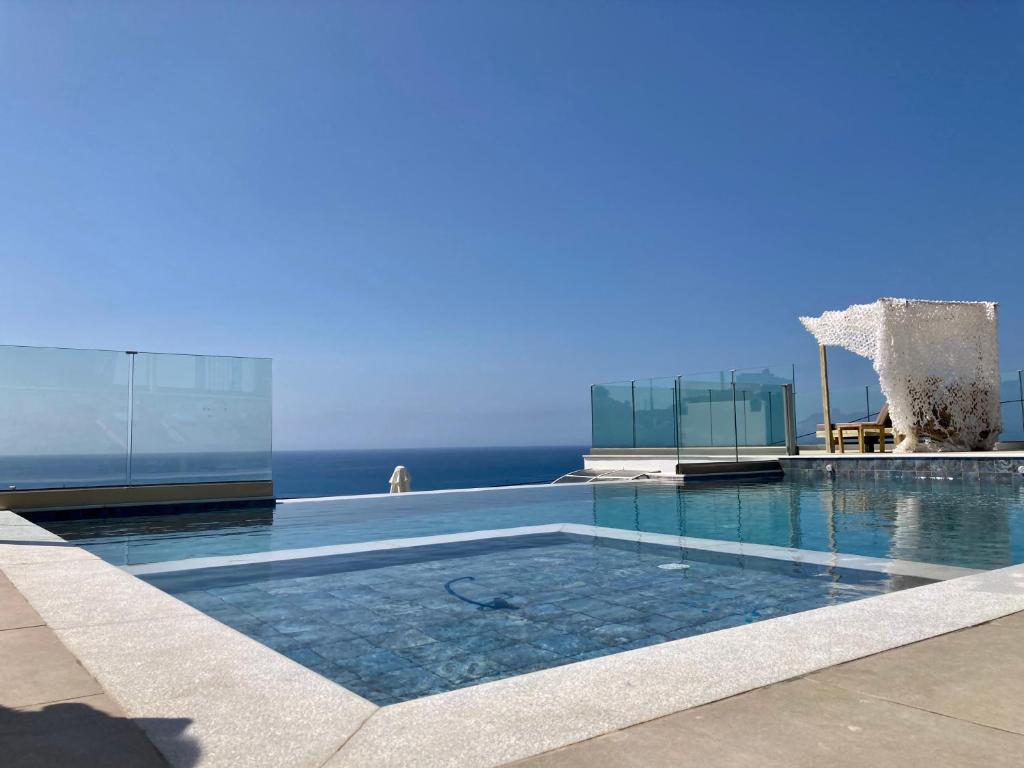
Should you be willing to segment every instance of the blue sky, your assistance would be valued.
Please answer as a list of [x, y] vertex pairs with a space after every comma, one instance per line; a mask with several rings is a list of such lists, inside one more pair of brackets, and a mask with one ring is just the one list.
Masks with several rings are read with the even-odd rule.
[[886, 296], [1000, 300], [1003, 368], [1024, 367], [1024, 6], [1018, 3], [628, 2], [587, 1], [254, 3], [21, 3], [0, 1], [0, 257], [3, 279], [2, 342], [271, 356], [275, 359], [275, 442], [284, 448], [583, 443], [589, 439], [588, 387], [592, 382], [777, 363], [815, 364], [815, 346], [795, 317]]

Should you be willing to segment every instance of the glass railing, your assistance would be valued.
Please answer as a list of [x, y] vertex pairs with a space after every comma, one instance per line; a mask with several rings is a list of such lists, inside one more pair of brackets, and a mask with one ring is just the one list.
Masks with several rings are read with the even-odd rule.
[[619, 382], [592, 386], [591, 391], [592, 421], [592, 445], [596, 448], [634, 447], [634, 423], [633, 382]]
[[0, 488], [29, 489], [259, 480], [271, 479], [271, 360], [264, 359], [5, 346], [0, 346]]
[[747, 446], [784, 446], [786, 430], [783, 385], [793, 385], [793, 367], [782, 367], [749, 369], [646, 379], [592, 386], [592, 443], [594, 448], [717, 448]]
[[[784, 447], [786, 438], [783, 384], [794, 384], [796, 371], [792, 365], [682, 375], [674, 378], [641, 379], [592, 387], [593, 447], [598, 448], [664, 448], [674, 446], [678, 449], [770, 446]], [[830, 419], [833, 424], [876, 421], [886, 402], [877, 381], [850, 386], [830, 386]], [[808, 386], [802, 391], [793, 391], [793, 414], [797, 444], [809, 447], [824, 447], [824, 417], [820, 386]], [[1014, 370], [1001, 373], [1000, 395], [1003, 427], [1000, 442], [1024, 442], [1024, 371]], [[802, 368], [802, 382], [818, 382], [817, 372]]]
[[[875, 421], [885, 404], [885, 399], [877, 382], [863, 385], [839, 387], [830, 386], [829, 395], [831, 420], [832, 424], [867, 422]], [[1003, 371], [1000, 376], [1000, 393], [1002, 424], [1003, 428], [999, 438], [1000, 442], [1024, 442], [1024, 371]], [[799, 392], [795, 396], [796, 425], [798, 444], [806, 446], [824, 446], [823, 409], [820, 388], [812, 392]]]
[[1000, 437], [1000, 442], [1024, 442], [1024, 370], [1002, 371], [1000, 393], [1002, 424], [1003, 430]]
[[633, 382], [633, 392], [634, 446], [639, 447], [651, 447], [670, 448], [676, 446], [676, 383], [674, 378], [652, 378]]

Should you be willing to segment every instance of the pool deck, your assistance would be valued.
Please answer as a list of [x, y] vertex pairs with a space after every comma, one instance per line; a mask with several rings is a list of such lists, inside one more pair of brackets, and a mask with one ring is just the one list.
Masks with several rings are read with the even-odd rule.
[[[0, 511], [0, 570], [9, 580], [0, 581], [0, 738], [15, 766], [89, 765], [88, 759], [48, 760], [44, 749], [76, 749], [91, 757], [90, 743], [128, 757], [121, 764], [189, 766], [490, 766], [508, 764], [641, 766], [676, 765], [681, 756], [715, 765], [850, 765], [1019, 765], [1024, 748], [1024, 694], [1017, 684], [1024, 667], [1024, 565], [981, 573], [838, 606], [809, 611], [380, 708], [14, 514]], [[118, 766], [117, 759], [97, 760], [96, 765]]]
[[806, 766], [887, 766], [978, 767], [1020, 766], [1024, 755], [1024, 692], [1018, 683], [1024, 673], [1024, 612], [1005, 618], [857, 660], [628, 728], [516, 763], [523, 768], [676, 768], [684, 756], [687, 764], [759, 768]]
[[[525, 768], [678, 767], [681, 754], [694, 762], [720, 766], [843, 766], [928, 764], [934, 766], [1017, 766], [1024, 751], [1024, 694], [1017, 682], [1024, 673], [1024, 616], [1023, 612], [976, 627], [954, 632], [637, 725], [514, 763]], [[155, 768], [168, 765], [142, 733], [83, 668], [9, 581], [0, 575], [0, 709], [0, 740], [8, 749], [9, 768], [52, 765], [101, 766], [105, 768]], [[199, 757], [199, 746], [183, 734], [181, 754], [190, 749]]]
[[[5, 576], [0, 575], [0, 739], [4, 752], [4, 765], [13, 768], [25, 766], [69, 766], [115, 768], [165, 768], [167, 763], [135, 722], [128, 719], [119, 707], [60, 641], [56, 635]], [[197, 748], [190, 738], [182, 735], [182, 751]], [[180, 732], [188, 726], [188, 720], [177, 724]]]

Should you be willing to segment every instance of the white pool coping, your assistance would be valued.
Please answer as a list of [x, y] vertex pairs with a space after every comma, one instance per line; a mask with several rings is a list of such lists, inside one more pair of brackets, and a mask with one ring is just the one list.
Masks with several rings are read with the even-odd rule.
[[685, 550], [708, 551], [725, 554], [811, 564], [835, 568], [844, 568], [937, 580], [943, 580], [979, 573], [977, 569], [841, 553], [825, 552], [760, 544], [698, 538], [572, 523], [554, 523], [530, 526], [462, 532], [458, 533], [289, 549], [234, 555], [201, 557], [144, 564], [120, 566], [126, 571], [137, 576], [162, 574], [232, 566], [297, 560], [494, 539], [560, 533], [664, 546]]
[[555, 483], [551, 482], [502, 486], [492, 486], [412, 491], [394, 494], [387, 492], [368, 494], [358, 494], [310, 497], [282, 498], [276, 500], [276, 504], [289, 504], [352, 500], [380, 499], [385, 498], [398, 501], [410, 497], [434, 495], [491, 492], [505, 492], [534, 489], [574, 488], [614, 485], [647, 484], [653, 483], [676, 484], [674, 477], [660, 477], [641, 479], [626, 478], [601, 481], [597, 483]]
[[191, 720], [185, 732], [200, 744], [199, 766], [418, 766], [496, 766], [793, 677], [1024, 610], [1024, 565], [970, 575], [831, 607], [818, 609], [501, 680], [380, 708], [108, 563], [13, 514], [0, 512], [0, 568], [97, 680], [143, 730], [174, 767], [186, 765], [172, 734], [160, 725], [167, 717]]

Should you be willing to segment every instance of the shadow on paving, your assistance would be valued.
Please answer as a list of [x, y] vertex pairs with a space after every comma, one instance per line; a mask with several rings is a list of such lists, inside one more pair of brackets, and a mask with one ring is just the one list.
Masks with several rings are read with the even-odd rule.
[[175, 768], [186, 768], [197, 764], [201, 751], [195, 740], [183, 733], [192, 721], [185, 718], [147, 718], [133, 720], [112, 714], [80, 701], [45, 705], [38, 709], [12, 709], [0, 706], [0, 764], [6, 768], [132, 768], [166, 768], [168, 763], [139, 728], [144, 729], [160, 739], [163, 748], [172, 757]]

